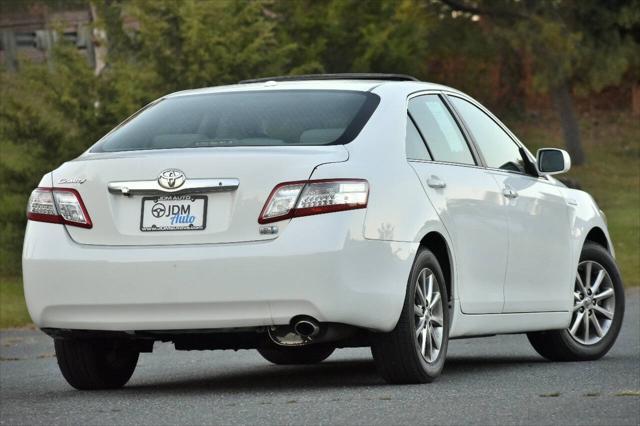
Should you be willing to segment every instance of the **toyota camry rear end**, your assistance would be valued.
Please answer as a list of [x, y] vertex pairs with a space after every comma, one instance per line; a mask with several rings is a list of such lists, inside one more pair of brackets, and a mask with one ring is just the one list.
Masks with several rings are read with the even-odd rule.
[[[176, 93], [153, 102], [110, 132], [82, 155], [45, 175], [29, 199], [27, 228], [23, 254], [24, 287], [29, 310], [35, 324], [61, 342], [114, 336], [119, 345], [135, 347], [136, 351], [150, 350], [154, 340], [171, 340], [181, 349], [258, 347], [264, 344], [303, 345], [306, 338], [327, 332], [329, 323], [337, 325], [330, 332], [352, 337], [362, 330], [391, 330], [398, 318], [406, 276], [412, 263], [409, 253], [416, 245], [364, 238], [364, 223], [372, 187], [361, 167], [351, 168], [349, 145], [367, 137], [364, 130], [381, 102], [370, 81], [275, 84], [259, 83]], [[64, 375], [75, 387], [90, 388], [71, 378], [68, 372]]]

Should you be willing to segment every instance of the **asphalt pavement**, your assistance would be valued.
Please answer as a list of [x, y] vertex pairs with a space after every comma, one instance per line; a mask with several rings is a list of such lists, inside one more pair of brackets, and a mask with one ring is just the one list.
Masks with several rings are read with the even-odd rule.
[[183, 424], [404, 424], [627, 425], [640, 425], [640, 288], [627, 291], [627, 310], [622, 332], [610, 353], [599, 361], [576, 363], [549, 363], [534, 352], [523, 334], [451, 341], [444, 374], [433, 384], [396, 386], [385, 384], [377, 375], [368, 349], [340, 349], [326, 361], [314, 366], [285, 367], [270, 365], [254, 351], [175, 351], [171, 344], [156, 344], [152, 354], [142, 354], [137, 369], [128, 385], [120, 391], [79, 392], [67, 385], [58, 370], [51, 339], [37, 330], [5, 330], [0, 332], [0, 425], [75, 424], [82, 425], [141, 424], [166, 425]]

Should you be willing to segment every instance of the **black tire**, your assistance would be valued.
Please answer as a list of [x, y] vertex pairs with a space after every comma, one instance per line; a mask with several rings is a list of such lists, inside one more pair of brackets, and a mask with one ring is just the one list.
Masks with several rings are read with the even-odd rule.
[[580, 262], [591, 261], [596, 262], [604, 267], [610, 278], [615, 295], [615, 308], [609, 329], [599, 342], [592, 344], [583, 344], [572, 337], [568, 329], [527, 333], [527, 336], [534, 349], [543, 357], [552, 361], [580, 361], [595, 360], [604, 356], [614, 344], [621, 328], [624, 315], [625, 303], [623, 282], [616, 264], [609, 252], [603, 247], [595, 243], [587, 242], [584, 246], [580, 258]]
[[[387, 382], [396, 384], [405, 383], [424, 383], [431, 382], [439, 376], [444, 366], [448, 345], [450, 319], [447, 290], [443, 273], [437, 259], [433, 253], [426, 249], [421, 249], [418, 253], [414, 262], [408, 282], [403, 309], [396, 327], [391, 332], [374, 334], [371, 349], [379, 373]], [[426, 268], [435, 276], [442, 303], [442, 341], [439, 352], [436, 358], [430, 362], [426, 360], [421, 351], [420, 345], [416, 339], [416, 318], [414, 312], [414, 307], [416, 295], [416, 287], [419, 275]]]
[[103, 339], [98, 340], [82, 339], [55, 339], [55, 351], [59, 367], [64, 377], [70, 385], [79, 390], [118, 389], [126, 384], [134, 372], [140, 352], [128, 348], [126, 342]]
[[272, 342], [269, 346], [261, 347], [257, 349], [261, 356], [271, 363], [278, 365], [296, 365], [313, 364], [321, 362], [328, 358], [335, 350], [334, 346], [322, 344], [313, 344], [306, 346], [292, 347], [279, 346]]

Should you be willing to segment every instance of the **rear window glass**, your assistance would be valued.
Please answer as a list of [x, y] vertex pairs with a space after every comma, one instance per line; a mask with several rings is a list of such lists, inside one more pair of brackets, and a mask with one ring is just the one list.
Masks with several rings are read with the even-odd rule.
[[304, 90], [259, 91], [177, 96], [164, 99], [147, 107], [119, 126], [94, 146], [91, 152], [104, 152], [183, 148], [243, 146], [290, 146], [346, 144], [356, 137], [379, 103], [379, 97], [369, 92]]

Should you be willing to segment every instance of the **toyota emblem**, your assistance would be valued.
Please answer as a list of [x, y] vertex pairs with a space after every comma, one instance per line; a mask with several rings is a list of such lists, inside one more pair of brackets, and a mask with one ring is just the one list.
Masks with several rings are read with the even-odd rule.
[[185, 173], [180, 170], [176, 169], [168, 169], [161, 172], [158, 178], [158, 184], [162, 187], [168, 189], [176, 189], [180, 187], [185, 183], [186, 179]]

